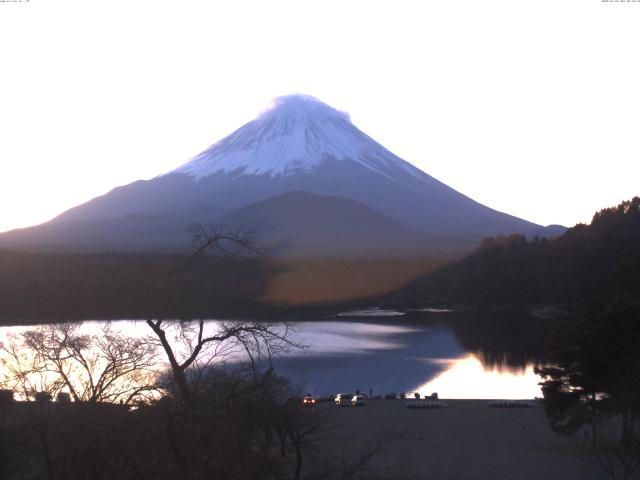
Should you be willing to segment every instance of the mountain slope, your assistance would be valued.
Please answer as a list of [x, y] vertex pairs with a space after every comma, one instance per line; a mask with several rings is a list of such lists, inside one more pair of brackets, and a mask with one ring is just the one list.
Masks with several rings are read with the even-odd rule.
[[[540, 226], [484, 206], [443, 184], [387, 150], [353, 125], [348, 116], [310, 97], [290, 96], [277, 100], [275, 106], [173, 171], [150, 180], [134, 182], [65, 212], [47, 224], [0, 236], [0, 245], [14, 246], [22, 241], [34, 248], [60, 248], [50, 240], [60, 238], [55, 232], [77, 233], [74, 245], [79, 245], [91, 229], [95, 238], [106, 224], [117, 229], [126, 219], [142, 218], [151, 223], [155, 218], [162, 225], [150, 228], [149, 246], [174, 245], [177, 239], [164, 228], [174, 222], [176, 227], [195, 222], [211, 222], [257, 202], [295, 191], [351, 199], [412, 230], [442, 236], [457, 236], [476, 239], [489, 235], [517, 233], [545, 235], [546, 231]], [[126, 249], [131, 235], [135, 238], [131, 247], [144, 248], [144, 232], [126, 234], [134, 227], [125, 225], [119, 246]]]
[[29, 228], [19, 229], [0, 235], [0, 245], [13, 250], [92, 253], [97, 252], [136, 252], [167, 253], [184, 251], [191, 242], [192, 237], [188, 230], [194, 225], [178, 217], [149, 214], [127, 214], [123, 216], [81, 220], [73, 222], [51, 222]]
[[284, 253], [291, 255], [320, 255], [324, 254], [357, 256], [388, 252], [394, 252], [401, 256], [419, 253], [428, 247], [433, 250], [453, 250], [446, 240], [411, 230], [372, 209], [352, 200], [341, 197], [323, 196], [300, 191], [294, 191], [252, 204], [219, 219], [219, 223], [233, 229], [248, 225], [258, 239], [266, 243], [273, 254]]

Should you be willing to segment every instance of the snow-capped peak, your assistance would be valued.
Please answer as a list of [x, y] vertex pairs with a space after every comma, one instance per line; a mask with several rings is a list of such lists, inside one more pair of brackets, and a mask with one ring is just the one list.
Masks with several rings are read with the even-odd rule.
[[414, 176], [420, 176], [422, 172], [390, 152], [355, 127], [347, 113], [337, 110], [313, 97], [304, 95], [291, 95], [275, 99], [271, 107], [255, 119], [213, 145], [173, 172], [185, 173], [198, 179], [220, 172], [241, 175], [259, 175], [282, 176], [312, 170], [326, 160], [351, 160], [386, 176], [390, 175], [389, 170], [399, 167]]
[[336, 109], [322, 102], [313, 96], [300, 94], [295, 94], [278, 97], [272, 100], [270, 108], [260, 115], [261, 119], [273, 118], [277, 117], [279, 121], [286, 120], [295, 122], [308, 120], [313, 117], [317, 118], [331, 119], [335, 121], [343, 121], [351, 124], [350, 118], [348, 113]]

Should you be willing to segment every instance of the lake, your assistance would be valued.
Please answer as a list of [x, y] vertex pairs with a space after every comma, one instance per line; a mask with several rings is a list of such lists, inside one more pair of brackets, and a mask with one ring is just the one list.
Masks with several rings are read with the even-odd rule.
[[[335, 317], [297, 323], [293, 335], [295, 341], [308, 347], [274, 358], [275, 372], [289, 378], [305, 391], [317, 396], [330, 395], [340, 391], [357, 391], [383, 395], [390, 392], [427, 395], [437, 391], [440, 398], [463, 399], [529, 399], [541, 396], [539, 381], [533, 370], [536, 363], [542, 360], [543, 343], [549, 328], [541, 322], [522, 315], [508, 312], [492, 313], [433, 311], [409, 312], [403, 315], [383, 315], [376, 311], [346, 313]], [[121, 320], [113, 323], [115, 328], [134, 336], [149, 334], [150, 330], [144, 322]], [[102, 322], [87, 321], [82, 323], [82, 329], [88, 333], [97, 331]], [[0, 339], [11, 332], [16, 333], [32, 327], [0, 327]], [[214, 329], [217, 321], [209, 320], [206, 328]]]

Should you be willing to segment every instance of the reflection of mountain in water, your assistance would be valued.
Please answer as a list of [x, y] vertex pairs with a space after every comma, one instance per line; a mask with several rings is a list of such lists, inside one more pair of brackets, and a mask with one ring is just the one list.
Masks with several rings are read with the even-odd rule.
[[545, 326], [528, 319], [504, 314], [487, 316], [465, 313], [433, 314], [413, 313], [401, 319], [385, 320], [371, 319], [355, 322], [306, 322], [300, 325], [303, 342], [312, 345], [307, 351], [276, 359], [275, 366], [277, 372], [288, 377], [316, 395], [321, 395], [339, 391], [373, 391], [380, 394], [392, 391], [401, 392], [427, 382], [452, 366], [451, 360], [460, 359], [473, 352], [486, 369], [502, 371], [506, 373], [522, 373], [527, 365], [540, 360], [543, 347]]

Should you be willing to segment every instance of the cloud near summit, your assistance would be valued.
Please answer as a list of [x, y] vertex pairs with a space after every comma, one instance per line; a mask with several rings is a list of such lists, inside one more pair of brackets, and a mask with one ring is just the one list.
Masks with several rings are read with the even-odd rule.
[[297, 93], [277, 97], [272, 100], [269, 107], [262, 112], [259, 117], [275, 111], [290, 111], [295, 110], [300, 111], [304, 111], [311, 114], [316, 113], [322, 113], [340, 117], [344, 120], [351, 123], [351, 118], [349, 113], [341, 110], [336, 109], [311, 95]]

